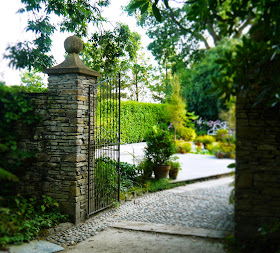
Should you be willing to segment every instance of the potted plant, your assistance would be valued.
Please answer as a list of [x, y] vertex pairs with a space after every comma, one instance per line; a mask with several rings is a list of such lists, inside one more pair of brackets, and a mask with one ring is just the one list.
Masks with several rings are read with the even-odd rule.
[[155, 126], [152, 129], [145, 137], [146, 143], [147, 145], [145, 149], [145, 158], [153, 164], [153, 166], [155, 177], [155, 178], [159, 179], [160, 178], [167, 178], [169, 173], [170, 167], [167, 163], [171, 155], [175, 154], [175, 145], [173, 140], [168, 131], [165, 131]]
[[179, 160], [179, 157], [178, 156], [174, 156], [173, 158], [172, 156], [168, 162], [168, 165], [170, 165], [169, 178], [171, 179], [175, 179], [173, 180], [177, 179], [178, 172], [182, 169], [181, 166], [181, 165], [178, 160]]

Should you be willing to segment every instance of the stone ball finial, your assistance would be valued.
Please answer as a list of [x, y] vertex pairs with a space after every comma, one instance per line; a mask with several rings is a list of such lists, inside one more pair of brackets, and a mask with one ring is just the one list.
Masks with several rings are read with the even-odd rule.
[[83, 43], [81, 39], [78, 37], [74, 35], [67, 38], [66, 39], [64, 43], [64, 47], [67, 53], [70, 54], [74, 53], [78, 54], [82, 51], [83, 47]]

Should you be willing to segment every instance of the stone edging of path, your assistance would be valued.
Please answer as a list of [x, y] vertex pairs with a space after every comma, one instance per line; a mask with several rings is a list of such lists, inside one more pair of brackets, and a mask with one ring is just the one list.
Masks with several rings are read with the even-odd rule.
[[121, 221], [113, 224], [109, 227], [120, 229], [139, 231], [145, 232], [149, 232], [166, 234], [184, 236], [193, 236], [206, 238], [217, 239], [224, 239], [226, 235], [228, 235], [232, 232], [228, 231], [223, 231], [213, 230], [201, 228], [190, 228], [181, 226], [169, 225], [162, 224], [148, 223], [143, 222], [127, 221]]
[[219, 179], [224, 177], [233, 176], [235, 172], [236, 171], [230, 171], [232, 172], [225, 173], [214, 175], [209, 176], [205, 177], [191, 179], [183, 180], [174, 180], [170, 181], [171, 184], [178, 183], [183, 183], [190, 184], [200, 182], [216, 179]]

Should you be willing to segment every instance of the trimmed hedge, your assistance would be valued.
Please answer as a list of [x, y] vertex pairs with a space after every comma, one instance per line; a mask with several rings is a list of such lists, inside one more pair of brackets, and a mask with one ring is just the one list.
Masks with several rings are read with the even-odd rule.
[[[168, 122], [166, 115], [165, 116], [164, 104], [145, 103], [141, 102], [133, 101], [121, 101], [121, 143], [135, 143], [144, 141], [144, 137], [151, 127], [157, 124], [160, 124]], [[102, 102], [100, 106], [104, 108], [110, 106], [110, 103], [115, 103], [117, 101], [107, 100]], [[98, 114], [99, 109], [97, 109]], [[106, 122], [106, 120], [103, 121]], [[110, 120], [107, 121], [110, 122]]]
[[144, 141], [144, 137], [146, 134], [154, 125], [162, 123], [167, 121], [164, 108], [165, 105], [163, 104], [146, 103], [134, 101], [128, 101], [124, 102], [121, 102], [121, 141], [127, 143], [134, 143]]

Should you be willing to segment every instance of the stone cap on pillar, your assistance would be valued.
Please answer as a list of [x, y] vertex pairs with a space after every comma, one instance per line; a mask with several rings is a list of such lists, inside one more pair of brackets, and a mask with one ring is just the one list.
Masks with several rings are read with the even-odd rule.
[[71, 36], [67, 38], [66, 39], [64, 43], [64, 47], [66, 51], [68, 54], [65, 60], [60, 64], [54, 67], [45, 70], [44, 73], [55, 75], [60, 74], [71, 74], [73, 73], [78, 74], [82, 74], [90, 76], [100, 77], [101, 75], [100, 73], [89, 68], [85, 66], [81, 59], [80, 59], [78, 54], [82, 51], [83, 47], [83, 43], [81, 39], [76, 36]]

